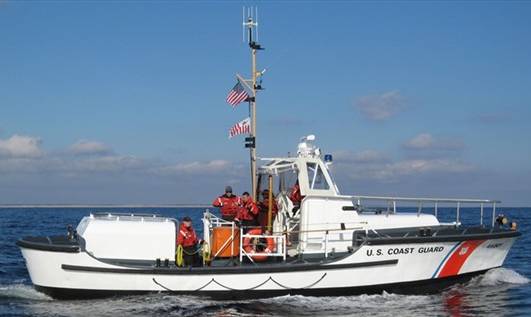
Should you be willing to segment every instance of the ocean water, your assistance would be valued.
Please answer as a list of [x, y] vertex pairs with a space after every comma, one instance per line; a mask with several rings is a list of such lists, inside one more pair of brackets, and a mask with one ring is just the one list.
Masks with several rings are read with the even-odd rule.
[[[219, 316], [394, 316], [531, 316], [531, 208], [500, 208], [500, 212], [517, 221], [523, 236], [517, 241], [509, 255], [503, 268], [494, 269], [464, 284], [456, 285], [438, 294], [410, 296], [386, 293], [374, 295], [327, 297], [286, 296], [259, 300], [218, 301], [192, 296], [176, 296], [164, 294], [153, 294], [93, 300], [58, 301], [34, 290], [25, 267], [25, 263], [15, 242], [18, 238], [28, 235], [50, 235], [66, 233], [66, 224], [76, 225], [83, 216], [94, 210], [85, 208], [41, 208], [17, 209], [0, 208], [0, 316], [194, 316], [198, 315]], [[200, 231], [199, 227], [202, 210], [191, 208], [177, 209], [173, 208], [103, 209], [98, 211], [131, 212], [154, 212], [173, 217], [191, 216]], [[478, 223], [479, 209], [461, 209], [463, 223]], [[456, 211], [444, 208], [440, 213], [442, 219], [451, 220]]]

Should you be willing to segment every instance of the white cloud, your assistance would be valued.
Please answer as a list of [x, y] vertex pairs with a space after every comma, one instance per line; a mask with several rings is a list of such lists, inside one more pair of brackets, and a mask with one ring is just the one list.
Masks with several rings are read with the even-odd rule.
[[[69, 155], [69, 151], [58, 151], [44, 152], [39, 146], [41, 142], [38, 138], [23, 136], [14, 136], [0, 141], [0, 196], [5, 197], [7, 203], [165, 203], [178, 203], [207, 202], [218, 194], [226, 184], [232, 184], [237, 191], [249, 190], [248, 167], [246, 162], [233, 162], [225, 160], [195, 161], [172, 163], [143, 159], [132, 156], [115, 154], [89, 155]], [[476, 166], [461, 160], [440, 156], [419, 158], [419, 156], [393, 159], [393, 154], [370, 149], [357, 152], [339, 151], [334, 153], [333, 174], [339, 182], [340, 189], [346, 193], [383, 195], [390, 194], [441, 196], [465, 195], [479, 193], [484, 196], [482, 184], [497, 184], [492, 179], [499, 180], [498, 176], [485, 180], [481, 175], [482, 171]], [[412, 143], [421, 148], [436, 146], [440, 139], [431, 135], [428, 137], [419, 137]], [[504, 184], [515, 186], [511, 190], [526, 198], [522, 185], [510, 184], [515, 177], [508, 177]], [[420, 151], [409, 151], [416, 155]], [[525, 181], [531, 178], [522, 177]], [[497, 194], [494, 198], [502, 197]]]
[[379, 163], [383, 162], [388, 161], [388, 157], [384, 154], [378, 151], [374, 150], [364, 150], [359, 152], [343, 151], [338, 151], [333, 153], [334, 159], [338, 162], [344, 162], [364, 164], [375, 163]]
[[234, 178], [239, 178], [244, 170], [241, 163], [236, 164], [225, 160], [197, 161], [168, 164], [155, 160], [145, 160], [134, 156], [113, 154], [111, 148], [101, 142], [84, 140], [80, 140], [70, 146], [67, 151], [61, 151], [45, 154], [39, 147], [41, 142], [39, 138], [15, 135], [5, 140], [0, 139], [0, 172], [11, 175], [24, 174], [43, 174], [69, 177], [90, 178], [92, 174], [115, 175], [119, 173], [130, 176], [135, 175], [156, 176], [173, 178], [177, 176], [206, 176], [221, 175]]
[[409, 175], [429, 173], [437, 173], [441, 172], [448, 173], [458, 173], [469, 172], [473, 170], [474, 166], [470, 164], [456, 160], [448, 159], [414, 159], [412, 160], [406, 160], [387, 165], [385, 167], [382, 171], [392, 176], [403, 175]]
[[224, 160], [213, 160], [204, 162], [199, 161], [180, 163], [164, 166], [158, 169], [159, 172], [163, 174], [212, 174], [223, 173], [233, 171], [240, 166], [234, 166], [232, 162]]
[[[418, 178], [428, 176], [438, 176], [442, 174], [466, 174], [475, 171], [476, 167], [474, 165], [455, 159], [443, 158], [439, 157], [435, 158], [426, 157], [422, 158], [408, 158], [393, 160], [388, 154], [373, 150], [366, 150], [355, 153], [347, 151], [339, 151], [334, 153], [336, 163], [334, 169], [339, 177], [345, 177], [351, 180], [360, 180], [379, 183], [401, 182], [407, 179]], [[419, 138], [417, 146], [426, 146], [430, 144], [430, 138]]]
[[362, 180], [382, 182], [386, 183], [391, 182], [401, 183], [406, 178], [419, 178], [428, 175], [455, 174], [466, 174], [475, 170], [475, 166], [471, 164], [457, 160], [445, 159], [408, 159], [390, 163], [363, 165], [352, 165], [350, 166], [342, 165], [337, 169], [341, 170], [343, 175], [354, 180]]
[[429, 133], [420, 133], [402, 145], [404, 148], [408, 150], [424, 151], [426, 150], [445, 151], [460, 150], [464, 148], [464, 144], [460, 140], [448, 138], [436, 138]]
[[109, 173], [129, 171], [141, 171], [148, 168], [149, 165], [141, 159], [131, 156], [126, 156], [114, 155], [112, 156], [101, 156], [85, 158], [58, 156], [42, 156], [36, 159], [22, 158], [10, 158], [0, 159], [0, 172], [14, 174], [30, 173], [35, 174], [48, 174], [65, 175], [69, 177], [76, 176], [81, 176], [94, 173]]
[[404, 145], [406, 148], [415, 149], [423, 149], [432, 147], [434, 143], [434, 139], [432, 135], [427, 133], [422, 133], [414, 137], [405, 143]]
[[398, 90], [394, 90], [377, 95], [370, 95], [359, 98], [354, 105], [366, 118], [376, 121], [382, 121], [390, 118], [402, 110], [403, 110], [405, 99]]
[[70, 161], [69, 167], [72, 172], [116, 172], [130, 170], [141, 171], [147, 167], [146, 163], [141, 159], [131, 156], [111, 155], [109, 156], [93, 157], [86, 159]]
[[97, 155], [108, 154], [112, 152], [111, 148], [103, 143], [96, 141], [83, 140], [79, 140], [68, 148], [70, 152], [76, 155]]
[[39, 157], [44, 154], [40, 148], [41, 139], [36, 137], [26, 136], [16, 134], [7, 139], [0, 139], [0, 156], [14, 157], [25, 158], [34, 158]]

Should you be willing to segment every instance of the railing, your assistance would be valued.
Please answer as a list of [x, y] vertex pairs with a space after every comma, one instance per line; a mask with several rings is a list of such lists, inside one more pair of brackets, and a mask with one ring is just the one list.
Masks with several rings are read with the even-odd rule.
[[[251, 234], [243, 234], [243, 228], [240, 228], [239, 236], [240, 242], [239, 259], [241, 263], [244, 256], [254, 263], [253, 256], [282, 257], [285, 261], [287, 253], [286, 242], [286, 237], [284, 233], [276, 234], [255, 235]], [[203, 219], [205, 226], [205, 233], [214, 228], [224, 226], [231, 227], [231, 236], [226, 239], [213, 257], [215, 258], [231, 243], [231, 259], [235, 254], [234, 249], [234, 241], [237, 237], [233, 232], [237, 232], [235, 222], [224, 220], [213, 214], [207, 209], [204, 213]], [[246, 238], [257, 239], [274, 239], [275, 248], [269, 252], [259, 252], [249, 253], [245, 251], [245, 247], [242, 241]], [[207, 239], [206, 235], [204, 239]]]
[[483, 225], [483, 220], [485, 205], [491, 205], [492, 214], [491, 225], [495, 226], [496, 210], [496, 204], [501, 203], [501, 201], [497, 200], [467, 199], [434, 198], [423, 198], [401, 197], [370, 196], [369, 196], [341, 196], [344, 198], [348, 198], [357, 203], [358, 206], [361, 206], [363, 200], [374, 201], [387, 201], [387, 214], [396, 213], [397, 209], [397, 202], [417, 202], [417, 214], [419, 217], [425, 203], [429, 203], [433, 204], [435, 216], [438, 216], [439, 203], [455, 204], [456, 208], [456, 223], [460, 222], [460, 210], [463, 204], [480, 204], [480, 225]]
[[118, 212], [120, 213], [112, 212], [91, 212], [89, 217], [103, 220], [107, 220], [118, 221], [122, 220], [133, 221], [140, 221], [159, 222], [176, 221], [175, 219], [171, 218], [164, 217], [158, 214], [140, 213], [130, 213]]
[[[243, 229], [240, 229], [240, 254], [239, 259], [241, 263], [245, 255], [250, 261], [254, 263], [253, 257], [256, 256], [279, 257], [282, 257], [285, 262], [287, 256], [286, 247], [286, 236], [283, 234], [257, 235], [251, 234], [243, 234]], [[244, 246], [243, 242], [245, 238], [258, 239], [273, 239], [275, 246], [274, 250], [268, 250], [271, 252], [261, 252], [247, 253]]]
[[209, 245], [212, 246], [212, 241], [210, 241], [210, 234], [212, 229], [215, 228], [224, 226], [231, 227], [231, 235], [224, 241], [222, 245], [219, 249], [212, 257], [215, 258], [222, 252], [223, 252], [228, 245], [231, 244], [231, 258], [235, 255], [234, 248], [234, 241], [236, 237], [234, 234], [236, 226], [234, 222], [225, 220], [220, 218], [213, 214], [207, 209], [206, 209], [203, 215], [203, 221], [205, 226], [204, 229], [204, 236], [205, 240], [209, 241]]
[[159, 214], [145, 213], [136, 213], [116, 212], [93, 212], [90, 214], [94, 217], [114, 217], [118, 216], [137, 217], [149, 217], [153, 218], [157, 217], [161, 217], [161, 215]]
[[[330, 228], [328, 229], [315, 229], [305, 230], [291, 231], [288, 233], [313, 233], [322, 232], [325, 234], [318, 238], [310, 238], [306, 237], [303, 243], [310, 243], [308, 239], [316, 239], [320, 240], [321, 247], [324, 251], [324, 257], [328, 258], [330, 252], [334, 252], [334, 249], [329, 249], [329, 244], [331, 243], [330, 238], [330, 234], [332, 233], [336, 234], [347, 233], [350, 235], [353, 232], [357, 230], [363, 230], [365, 231], [370, 230], [366, 226], [368, 223], [364, 221], [356, 222], [349, 223], [357, 225], [353, 227], [346, 227], [335, 229]], [[330, 225], [329, 223], [322, 225]], [[302, 246], [302, 242], [299, 246], [300, 247]], [[335, 241], [341, 241], [340, 239]]]

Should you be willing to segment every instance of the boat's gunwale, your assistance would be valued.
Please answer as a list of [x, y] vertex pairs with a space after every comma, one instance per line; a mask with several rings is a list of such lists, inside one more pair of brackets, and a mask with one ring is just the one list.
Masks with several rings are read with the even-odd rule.
[[394, 265], [398, 264], [398, 259], [390, 259], [392, 260], [373, 261], [352, 263], [340, 264], [318, 263], [293, 264], [287, 263], [267, 265], [252, 265], [228, 267], [195, 267], [183, 268], [163, 267], [139, 268], [127, 267], [119, 268], [97, 267], [62, 264], [61, 269], [69, 271], [106, 273], [129, 274], [171, 275], [215, 275], [238, 274], [253, 274], [293, 272], [330, 270], [356, 268], [390, 265]]
[[366, 245], [379, 245], [396, 244], [419, 243], [449, 242], [457, 242], [475, 240], [486, 240], [518, 237], [522, 235], [522, 233], [518, 231], [501, 231], [503, 232], [481, 233], [467, 233], [456, 235], [430, 236], [401, 237], [380, 237], [368, 238], [364, 241]]
[[17, 240], [16, 245], [22, 248], [52, 252], [75, 253], [79, 253], [81, 249], [79, 244], [73, 244], [69, 245], [63, 244], [57, 244], [43, 243], [24, 240], [25, 238]]

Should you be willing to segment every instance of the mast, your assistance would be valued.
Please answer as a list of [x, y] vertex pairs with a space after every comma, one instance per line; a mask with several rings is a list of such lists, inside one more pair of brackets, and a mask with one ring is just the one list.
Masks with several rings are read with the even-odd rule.
[[[245, 147], [250, 149], [250, 166], [251, 180], [252, 196], [255, 200], [258, 198], [257, 187], [257, 158], [256, 149], [257, 127], [256, 101], [257, 91], [262, 89], [261, 85], [257, 83], [257, 79], [262, 76], [263, 72], [257, 72], [257, 50], [264, 50], [257, 42], [258, 33], [257, 30], [258, 25], [257, 16], [257, 7], [253, 8], [247, 8], [247, 19], [243, 21], [244, 33], [247, 28], [248, 40], [251, 56], [251, 72], [252, 76], [250, 80], [246, 80], [245, 82], [251, 93], [248, 99], [249, 105], [249, 114], [251, 121], [251, 129], [250, 136], [245, 139]], [[245, 8], [243, 8], [243, 13], [245, 18]]]

